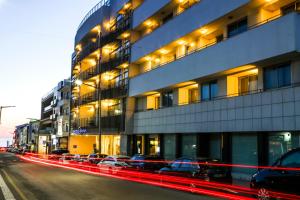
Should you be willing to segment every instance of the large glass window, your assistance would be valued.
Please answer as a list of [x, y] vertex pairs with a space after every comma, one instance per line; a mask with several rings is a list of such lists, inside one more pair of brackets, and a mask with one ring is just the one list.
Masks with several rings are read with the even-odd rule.
[[171, 91], [167, 92], [162, 94], [162, 106], [165, 107], [169, 107], [173, 106], [173, 101], [174, 97], [173, 96], [173, 92]]
[[269, 135], [269, 153], [268, 157], [269, 161], [269, 165], [270, 165], [274, 164], [276, 160], [280, 158], [282, 155], [290, 150], [291, 150], [292, 146], [291, 137], [291, 133], [287, 132], [283, 132], [285, 133], [276, 133]]
[[197, 136], [195, 135], [183, 135], [182, 138], [182, 156], [191, 157], [196, 157], [197, 155]]
[[211, 100], [218, 96], [218, 86], [217, 81], [212, 81], [214, 82], [210, 82], [208, 83], [202, 84], [201, 89], [201, 100], [205, 101], [206, 100]]
[[265, 89], [269, 89], [278, 88], [291, 85], [291, 71], [290, 64], [285, 64], [287, 65], [283, 65], [276, 67], [270, 68], [266, 68], [264, 71], [264, 83]]
[[171, 135], [164, 135], [164, 157], [166, 160], [170, 160], [175, 159], [176, 155], [176, 135], [172, 134], [173, 135], [169, 134]]
[[243, 18], [245, 19], [240, 20], [229, 25], [228, 26], [228, 36], [229, 38], [239, 34], [243, 32], [247, 31], [248, 27], [248, 22], [247, 18]]
[[150, 135], [149, 138], [149, 155], [160, 155], [160, 141], [159, 136], [155, 135]]
[[248, 94], [250, 92], [256, 91], [258, 87], [257, 82], [258, 78], [257, 75], [253, 75], [251, 76], [240, 77], [239, 80], [239, 94], [243, 95], [244, 94]]

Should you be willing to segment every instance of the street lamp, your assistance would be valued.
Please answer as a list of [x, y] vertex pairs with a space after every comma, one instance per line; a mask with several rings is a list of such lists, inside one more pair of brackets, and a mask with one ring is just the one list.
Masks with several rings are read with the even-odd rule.
[[17, 106], [0, 106], [0, 125], [1, 123], [1, 117], [2, 109], [8, 108], [12, 108]]

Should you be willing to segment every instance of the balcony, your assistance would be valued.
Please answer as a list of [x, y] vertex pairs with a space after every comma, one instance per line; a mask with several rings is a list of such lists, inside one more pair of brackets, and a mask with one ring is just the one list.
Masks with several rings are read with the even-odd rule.
[[135, 28], [147, 19], [153, 15], [159, 10], [169, 3], [170, 3], [170, 0], [162, 0], [156, 1], [150, 0], [146, 0], [134, 11], [133, 16], [133, 28]]
[[215, 44], [211, 44], [189, 54], [184, 56], [173, 62], [164, 64], [163, 67], [159, 67], [153, 70], [137, 76], [131, 79], [130, 82], [129, 96], [135, 96], [149, 91], [153, 91], [180, 83], [200, 78], [234, 68], [238, 66], [242, 66], [270, 58], [294, 52], [300, 51], [300, 39], [296, 36], [300, 34], [300, 15], [296, 12], [294, 12], [271, 21], [266, 21], [265, 23], [261, 23], [253, 27], [249, 27], [248, 31], [245, 32]]
[[115, 25], [112, 25], [110, 33], [101, 37], [101, 47], [102, 47], [117, 40], [118, 36], [129, 29], [130, 29], [131, 23], [132, 15], [131, 13], [125, 16], [114, 24]]
[[83, 105], [88, 104], [93, 102], [98, 101], [98, 96], [97, 92], [92, 92], [88, 93], [84, 95], [83, 94], [80, 98], [79, 105]]
[[[107, 99], [111, 99], [120, 98], [126, 96], [128, 91], [128, 84], [124, 84], [120, 85], [108, 88], [109, 89], [105, 89], [101, 91], [101, 99], [103, 100]], [[128, 81], [127, 79], [126, 82]]]
[[80, 73], [79, 78], [80, 76], [80, 80], [87, 80], [99, 74], [97, 66], [93, 66], [95, 67], [92, 67]]
[[130, 47], [126, 47], [126, 48], [119, 50], [119, 52], [114, 56], [109, 59], [109, 61], [102, 63], [98, 67], [99, 72], [102, 73], [113, 70], [114, 69], [124, 63], [129, 61], [130, 53]]
[[272, 90], [260, 91], [241, 96], [233, 97], [228, 96], [220, 97], [210, 101], [205, 101], [186, 105], [163, 108], [155, 110], [139, 112], [134, 114], [134, 134], [157, 133], [205, 133], [214, 132], [218, 133], [223, 132], [242, 132], [265, 131], [295, 131], [300, 129], [300, 85], [296, 84], [291, 86]]
[[249, 0], [238, 0], [227, 2], [229, 1], [211, 0], [203, 0], [176, 17], [170, 20], [165, 24], [155, 30], [150, 34], [133, 44], [132, 48], [131, 61], [134, 62], [141, 58], [170, 43], [180, 38], [209, 23], [246, 4], [250, 2]]
[[115, 115], [117, 116], [113, 116], [101, 117], [101, 128], [103, 131], [112, 132], [119, 132], [124, 131], [125, 115]]
[[96, 122], [96, 117], [91, 117], [89, 118], [84, 118], [78, 119], [73, 122], [73, 129], [96, 129], [98, 126]]

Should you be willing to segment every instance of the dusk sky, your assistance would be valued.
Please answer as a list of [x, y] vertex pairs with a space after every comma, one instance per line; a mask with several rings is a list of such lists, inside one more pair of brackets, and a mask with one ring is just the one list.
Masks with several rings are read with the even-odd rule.
[[0, 53], [0, 106], [14, 105], [18, 107], [3, 110], [2, 115], [2, 123], [0, 126], [0, 138], [9, 136], [14, 130], [15, 126], [29, 121], [25, 118], [40, 118], [41, 97], [56, 86], [58, 82], [70, 76], [70, 64], [76, 30], [84, 15], [100, 0], [0, 0], [0, 42], [1, 46]]

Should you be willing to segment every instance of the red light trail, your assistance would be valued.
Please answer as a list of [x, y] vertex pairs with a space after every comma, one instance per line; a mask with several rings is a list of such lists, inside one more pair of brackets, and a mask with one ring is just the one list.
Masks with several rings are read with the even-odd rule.
[[[80, 164], [70, 160], [64, 161], [67, 163], [60, 162], [55, 160], [51, 160], [35, 157], [31, 157], [38, 154], [29, 154], [25, 156], [19, 156], [21, 159], [39, 164], [67, 169], [89, 174], [94, 175], [114, 178], [146, 184], [168, 188], [178, 190], [211, 196], [220, 198], [246, 200], [251, 199], [256, 193], [256, 191], [249, 188], [235, 185], [221, 183], [215, 182], [209, 182], [204, 180], [192, 178], [179, 177], [161, 174], [138, 171], [116, 168], [109, 172], [103, 168], [95, 165], [87, 164]], [[275, 197], [289, 200], [300, 199], [300, 197], [298, 196], [287, 194], [271, 192], [271, 196]]]

